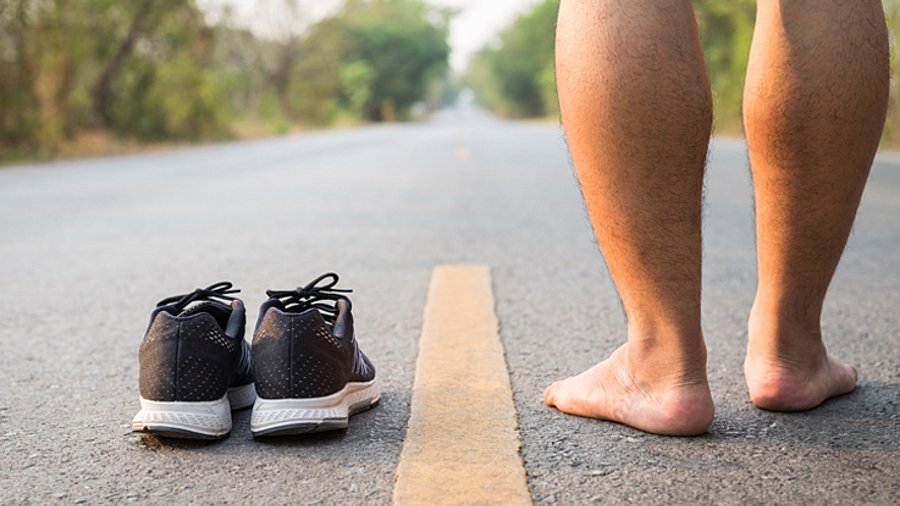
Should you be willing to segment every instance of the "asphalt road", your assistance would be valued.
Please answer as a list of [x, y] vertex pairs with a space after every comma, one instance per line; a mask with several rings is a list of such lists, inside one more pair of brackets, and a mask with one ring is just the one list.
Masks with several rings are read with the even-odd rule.
[[[408, 414], [417, 343], [429, 274], [435, 264], [467, 262], [490, 264], [519, 422], [530, 489], [536, 503], [744, 504], [897, 504], [900, 486], [900, 157], [886, 154], [875, 167], [850, 244], [827, 300], [824, 326], [830, 349], [860, 368], [860, 389], [809, 413], [777, 414], [756, 410], [748, 402], [741, 369], [747, 317], [755, 288], [751, 195], [743, 143], [717, 140], [711, 151], [705, 220], [704, 323], [717, 416], [709, 435], [686, 439], [656, 437], [617, 425], [561, 415], [541, 405], [542, 389], [554, 379], [582, 370], [611, 352], [624, 338], [623, 317], [585, 216], [559, 128], [552, 124], [504, 122], [473, 113], [446, 113], [429, 122], [314, 133], [140, 155], [3, 168], [0, 175], [0, 504], [149, 502], [153, 503], [388, 504]], [[256, 443], [248, 434], [249, 412], [237, 412], [232, 437], [217, 443], [171, 442], [130, 434], [129, 423], [137, 408], [137, 347], [156, 300], [227, 278], [240, 286], [252, 320], [267, 288], [288, 289], [332, 269], [353, 289], [360, 343], [377, 367], [385, 392], [381, 406], [354, 418], [347, 432]]]

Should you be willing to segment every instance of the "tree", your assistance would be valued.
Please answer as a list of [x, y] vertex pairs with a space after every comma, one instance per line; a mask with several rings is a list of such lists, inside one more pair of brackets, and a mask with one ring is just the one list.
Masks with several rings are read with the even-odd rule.
[[[118, 74], [126, 60], [132, 52], [136, 43], [145, 30], [149, 29], [153, 21], [154, 0], [143, 0], [137, 3], [131, 22], [126, 34], [118, 44], [117, 49], [108, 61], [101, 72], [93, 93], [93, 105], [96, 118], [100, 125], [108, 127], [112, 122], [112, 114], [110, 107], [112, 96], [110, 89], [115, 78]], [[126, 1], [123, 5], [129, 5]]]
[[474, 88], [481, 101], [504, 115], [516, 117], [543, 116], [558, 113], [553, 60], [556, 18], [560, 0], [545, 0], [515, 20], [510, 26], [501, 33], [497, 44], [483, 49], [471, 62], [466, 81]]
[[892, 77], [890, 91], [890, 99], [885, 130], [883, 139], [889, 143], [896, 145], [900, 142], [900, 107], [898, 107], [898, 101], [900, 101], [900, 79], [897, 79], [898, 64], [897, 51], [898, 44], [900, 44], [900, 1], [896, 0], [884, 0], [884, 4], [888, 21], [891, 52]]
[[226, 8], [220, 13], [201, 10], [196, 0], [4, 0], [0, 2], [0, 159], [19, 153], [52, 155], [87, 134], [105, 139], [122, 138], [145, 141], [210, 139], [231, 136], [233, 126], [247, 120], [268, 123], [276, 133], [288, 130], [295, 123], [321, 125], [348, 118], [374, 120], [405, 118], [412, 104], [422, 100], [446, 72], [449, 49], [446, 42], [448, 12], [430, 7], [422, 0], [346, 0], [328, 17], [314, 24], [310, 12], [321, 12], [321, 3], [310, 0], [280, 0], [266, 3], [272, 20], [270, 33], [257, 33], [232, 21]]
[[[310, 23], [306, 7], [301, 0], [281, 0], [276, 3], [277, 9], [266, 9], [265, 13], [269, 19], [269, 23], [273, 31], [273, 38], [269, 45], [274, 58], [270, 58], [271, 62], [263, 65], [262, 70], [274, 88], [281, 110], [287, 117], [297, 120], [298, 115], [293, 103], [290, 99], [291, 83], [294, 76], [294, 69], [304, 54], [302, 42]], [[260, 61], [265, 62], [265, 58]]]
[[[553, 60], [555, 25], [559, 0], [545, 0], [518, 18], [501, 33], [496, 43], [485, 48], [474, 57], [467, 72], [466, 83], [473, 87], [482, 103], [501, 114], [515, 117], [556, 115], [558, 111]], [[743, 83], [747, 65], [755, 18], [755, 0], [735, 0], [728, 2], [717, 0], [694, 0], [694, 6], [713, 89], [718, 126], [726, 130], [739, 129]]]
[[34, 17], [29, 15], [28, 0], [17, 0], [0, 3], [0, 48], [5, 48], [0, 53], [0, 150], [33, 144], [34, 137], [40, 126], [40, 116], [39, 103], [34, 88], [36, 70], [29, 56], [29, 36]]
[[725, 3], [715, 0], [696, 0], [694, 4], [707, 66], [711, 81], [718, 128], [725, 131], [741, 131], [741, 108], [744, 82], [755, 21], [756, 0], [735, 0]]
[[391, 115], [404, 117], [414, 103], [424, 98], [429, 82], [446, 72], [449, 51], [446, 20], [429, 16], [432, 12], [423, 2], [411, 0], [383, 0], [367, 2], [357, 0], [348, 2], [345, 8], [347, 23], [345, 30], [353, 42], [348, 55], [351, 60], [365, 61], [371, 68], [374, 75], [371, 84], [370, 96], [364, 107], [364, 117], [374, 121], [392, 119]]

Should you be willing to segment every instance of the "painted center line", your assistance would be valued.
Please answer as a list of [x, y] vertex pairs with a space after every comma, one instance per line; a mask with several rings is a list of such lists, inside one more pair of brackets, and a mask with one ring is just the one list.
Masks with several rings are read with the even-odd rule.
[[475, 265], [442, 265], [433, 270], [425, 309], [413, 390], [410, 421], [397, 470], [393, 499], [395, 505], [486, 504], [532, 504], [523, 463], [519, 453], [520, 441], [510, 382], [499, 333], [489, 267]]

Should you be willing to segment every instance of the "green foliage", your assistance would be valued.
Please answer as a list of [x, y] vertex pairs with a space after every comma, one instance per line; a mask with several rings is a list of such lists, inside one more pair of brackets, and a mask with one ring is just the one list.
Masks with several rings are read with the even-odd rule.
[[[502, 33], [497, 44], [486, 47], [472, 58], [463, 83], [475, 90], [481, 103], [495, 112], [509, 116], [551, 116], [557, 113], [555, 85], [552, 63], [553, 49], [552, 45], [558, 0], [544, 0], [517, 20]], [[755, 21], [756, 0], [694, 0], [693, 2], [712, 86], [717, 130], [721, 132], [735, 133], [741, 131], [741, 109], [743, 88]], [[894, 78], [892, 82], [891, 101], [884, 139], [895, 143], [900, 141], [900, 80]], [[891, 37], [893, 75], [897, 75], [898, 63], [896, 48], [900, 42], [900, 0], [884, 0]]]
[[898, 69], [897, 49], [900, 45], [900, 0], [884, 0], [884, 4], [889, 28], [889, 32], [891, 52], [891, 66], [893, 70], [890, 88], [890, 101], [883, 139], [888, 143], [895, 145], [900, 145], [900, 107], [898, 103], [900, 99], [900, 81], [897, 77]]
[[[197, 139], [222, 137], [228, 135], [227, 112], [219, 105], [227, 99], [209, 73], [197, 71], [195, 62], [189, 57], [183, 55], [159, 66], [155, 79], [140, 102], [143, 106], [137, 110], [138, 116], [130, 115], [133, 123], [122, 123], [117, 127], [125, 131], [124, 125], [139, 124], [141, 129], [132, 131], [134, 134], [153, 139], [177, 138], [182, 139]], [[184, 100], [185, 95], [191, 100]]]
[[503, 115], [515, 117], [542, 116], [556, 114], [557, 108], [553, 62], [556, 16], [560, 0], [544, 0], [518, 19], [508, 28], [501, 33], [498, 45], [485, 48], [474, 57], [465, 80], [468, 85], [474, 88], [481, 102]]
[[410, 107], [425, 96], [428, 82], [446, 72], [449, 47], [446, 41], [447, 31], [446, 23], [436, 25], [429, 20], [427, 7], [423, 3], [409, 0], [386, 0], [367, 2], [357, 0], [349, 2], [346, 8], [347, 32], [353, 43], [350, 54], [370, 65], [374, 75], [371, 85], [371, 96], [364, 106], [367, 119], [380, 120], [388, 117], [387, 110], [393, 108], [400, 117], [405, 117]]
[[40, 106], [35, 90], [35, 69], [29, 57], [29, 46], [26, 34], [33, 28], [33, 15], [29, 15], [28, 2], [22, 0], [0, 3], [0, 149], [5, 145], [19, 145], [30, 148], [40, 128]]
[[[425, 100], [432, 82], [441, 80], [446, 73], [449, 50], [446, 42], [448, 13], [427, 6], [423, 0], [348, 0], [335, 14], [286, 37], [263, 38], [235, 25], [226, 13], [213, 25], [193, 0], [4, 0], [0, 2], [0, 159], [14, 153], [51, 154], [86, 132], [108, 132], [123, 138], [146, 140], [197, 140], [232, 136], [235, 123], [267, 124], [272, 133], [286, 133], [296, 124], [321, 125], [348, 118], [375, 120], [405, 118], [412, 104]], [[285, 12], [298, 17], [303, 7], [302, 0], [283, 0]]]
[[342, 66], [339, 71], [342, 93], [343, 105], [348, 112], [355, 116], [362, 116], [366, 107], [372, 100], [373, 86], [377, 73], [369, 63], [363, 60], [354, 60]]
[[111, 101], [112, 114], [108, 127], [120, 134], [151, 140], [178, 139], [192, 140], [228, 136], [228, 111], [219, 104], [227, 103], [224, 86], [220, 86], [210, 69], [214, 32], [206, 26], [202, 13], [185, 2], [177, 0], [181, 7], [169, 10], [161, 15], [153, 34], [143, 37], [144, 45], [136, 50], [113, 83], [116, 92]]
[[717, 0], [695, 0], [694, 6], [712, 87], [717, 126], [721, 131], [739, 131], [741, 127], [741, 110], [743, 87], [755, 21], [756, 0], [732, 0], [728, 2]]
[[[328, 103], [332, 115], [336, 106], [349, 106], [368, 120], [379, 121], [406, 117], [411, 106], [425, 97], [430, 82], [446, 74], [449, 49], [447, 42], [447, 19], [441, 11], [435, 11], [420, 0], [349, 0], [337, 15], [316, 25], [307, 41], [307, 53], [321, 53], [309, 58], [309, 66], [301, 64], [301, 81], [318, 80], [312, 86], [325, 86], [329, 96], [337, 97], [337, 102]], [[295, 95], [301, 103], [306, 99], [324, 95], [302, 87]], [[329, 111], [312, 111], [312, 117], [328, 117]], [[349, 62], [343, 66], [333, 67], [333, 61]], [[307, 104], [299, 106], [305, 110], [316, 106]], [[306, 88], [310, 84], [304, 83], [299, 86]]]
[[[338, 18], [331, 18], [322, 21], [311, 28], [310, 34], [300, 43], [300, 52], [302, 56], [290, 71], [287, 100], [283, 108], [289, 111], [292, 116], [302, 118], [305, 122], [318, 125], [329, 124], [339, 117], [341, 110], [341, 97], [344, 92], [344, 84], [341, 74], [342, 63], [357, 61], [346, 57], [348, 42], [339, 36]], [[357, 94], [361, 93], [358, 82], [350, 84], [355, 88], [352, 93]]]
[[0, 60], [0, 151], [28, 150], [52, 152], [63, 142], [85, 131], [104, 128], [120, 135], [148, 139], [189, 139], [224, 136], [228, 133], [226, 116], [218, 105], [221, 97], [217, 83], [208, 71], [214, 35], [200, 11], [189, 0], [150, 0], [121, 2], [113, 0], [17, 0], [13, 3], [0, 3], [0, 47], [8, 48]]

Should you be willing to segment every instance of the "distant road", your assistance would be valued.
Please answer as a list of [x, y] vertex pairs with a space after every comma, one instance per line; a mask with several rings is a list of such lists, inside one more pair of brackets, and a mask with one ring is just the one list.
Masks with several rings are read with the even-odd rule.
[[[132, 500], [162, 503], [389, 504], [407, 421], [426, 288], [434, 264], [461, 263], [489, 264], [522, 441], [528, 484], [535, 503], [743, 504], [891, 504], [900, 493], [900, 158], [886, 154], [874, 169], [851, 242], [828, 299], [825, 326], [830, 350], [859, 367], [863, 381], [858, 391], [807, 414], [774, 414], [750, 406], [741, 373], [746, 321], [755, 287], [751, 197], [744, 144], [729, 140], [715, 141], [709, 170], [705, 230], [704, 323], [717, 416], [710, 435], [694, 439], [659, 438], [616, 425], [565, 416], [543, 407], [540, 393], [552, 380], [581, 370], [604, 357], [624, 339], [623, 318], [583, 210], [559, 128], [547, 123], [501, 121], [476, 112], [450, 111], [427, 122], [321, 132], [148, 154], [3, 168], [0, 177], [0, 503], [117, 503]], [[253, 318], [267, 288], [290, 288], [332, 269], [352, 288], [361, 346], [375, 363], [385, 392], [381, 406], [353, 419], [347, 432], [255, 443], [248, 434], [249, 412], [236, 413], [233, 436], [219, 444], [171, 443], [130, 434], [128, 427], [137, 405], [137, 347], [155, 301], [224, 278], [236, 282]]]

